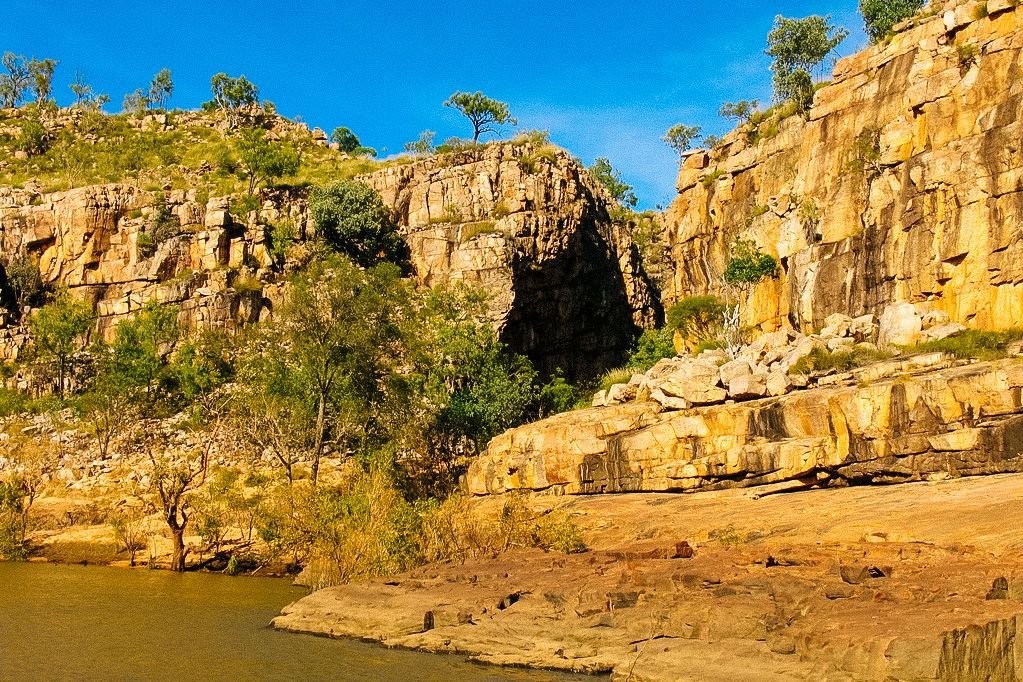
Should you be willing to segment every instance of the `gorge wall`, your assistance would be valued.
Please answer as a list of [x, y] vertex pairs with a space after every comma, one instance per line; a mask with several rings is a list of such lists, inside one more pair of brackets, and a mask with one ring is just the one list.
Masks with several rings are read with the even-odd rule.
[[829, 313], [876, 314], [895, 301], [946, 312], [953, 320], [973, 327], [1002, 328], [1023, 325], [1023, 9], [1011, 0], [985, 2], [937, 2], [937, 13], [910, 21], [889, 41], [837, 62], [832, 83], [819, 91], [806, 120], [796, 114], [781, 121], [774, 132], [767, 124], [755, 135], [748, 125], [730, 134], [715, 149], [693, 153], [684, 159], [677, 185], [680, 193], [666, 214], [666, 244], [670, 253], [665, 302], [718, 289], [729, 246], [736, 237], [751, 238], [781, 263], [780, 279], [761, 285], [752, 298], [747, 321], [770, 329], [786, 322], [803, 331], [819, 328]]
[[[641, 325], [653, 323], [660, 314], [657, 294], [644, 275], [639, 255], [626, 229], [609, 219], [607, 207], [612, 201], [567, 153], [545, 145], [501, 143], [395, 165], [360, 178], [378, 190], [394, 210], [409, 247], [416, 276], [428, 286], [459, 281], [483, 288], [490, 296], [491, 318], [504, 339], [515, 351], [527, 354], [544, 372], [562, 368], [570, 376], [588, 376], [622, 359]], [[99, 317], [97, 334], [108, 337], [117, 320], [151, 301], [180, 305], [180, 321], [189, 328], [236, 328], [267, 317], [281, 298], [286, 273], [294, 263], [275, 262], [266, 234], [266, 225], [289, 225], [300, 251], [313, 232], [303, 191], [264, 191], [262, 208], [243, 216], [232, 213], [228, 197], [204, 198], [192, 190], [146, 191], [132, 184], [109, 184], [47, 194], [29, 185], [24, 189], [0, 188], [0, 250], [6, 263], [18, 254], [38, 264], [43, 286], [64, 286], [95, 305]], [[14, 358], [26, 341], [25, 330], [9, 318], [0, 333], [3, 357]], [[163, 214], [162, 238], [155, 243], [146, 237]]]

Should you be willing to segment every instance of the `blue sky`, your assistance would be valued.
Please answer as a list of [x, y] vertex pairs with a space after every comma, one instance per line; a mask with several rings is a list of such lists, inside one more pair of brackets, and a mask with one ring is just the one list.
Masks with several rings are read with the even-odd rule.
[[659, 138], [675, 122], [703, 126], [705, 133], [722, 134], [730, 125], [716, 115], [722, 101], [770, 98], [769, 60], [762, 52], [775, 15], [829, 14], [853, 33], [838, 51], [845, 56], [866, 45], [856, 0], [787, 0], [726, 3], [591, 0], [588, 4], [526, 0], [515, 3], [410, 2], [299, 0], [289, 3], [175, 0], [170, 2], [92, 0], [84, 3], [23, 0], [6, 3], [0, 23], [0, 51], [59, 59], [55, 91], [61, 104], [70, 102], [67, 84], [80, 69], [99, 92], [111, 94], [110, 110], [119, 109], [124, 94], [146, 84], [159, 68], [171, 68], [176, 86], [171, 106], [192, 108], [209, 98], [209, 78], [215, 71], [246, 75], [281, 112], [329, 131], [340, 124], [352, 128], [365, 144], [393, 154], [426, 129], [436, 131], [438, 140], [472, 134], [466, 121], [440, 104], [455, 90], [479, 90], [509, 103], [522, 128], [550, 129], [552, 139], [588, 163], [607, 156], [635, 188], [644, 208], [667, 203], [674, 193], [675, 159]]

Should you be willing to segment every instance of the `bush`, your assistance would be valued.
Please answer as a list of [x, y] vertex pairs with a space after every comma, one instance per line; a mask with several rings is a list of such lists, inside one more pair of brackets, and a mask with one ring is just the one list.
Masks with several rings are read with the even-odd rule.
[[366, 184], [355, 181], [342, 181], [323, 188], [315, 188], [310, 195], [309, 209], [318, 233], [333, 250], [348, 256], [360, 266], [369, 267], [383, 260], [405, 264], [407, 260], [407, 248], [399, 236], [390, 212], [376, 192]]
[[860, 0], [860, 11], [864, 19], [865, 29], [872, 42], [878, 42], [885, 39], [891, 33], [894, 26], [904, 20], [911, 17], [923, 8], [926, 0]]
[[657, 330], [645, 330], [637, 341], [636, 348], [630, 356], [627, 362], [628, 367], [641, 368], [649, 368], [663, 358], [674, 358], [677, 354], [674, 344], [674, 332], [670, 329], [664, 328]]
[[881, 360], [891, 357], [888, 353], [875, 349], [870, 349], [863, 347], [857, 347], [847, 350], [830, 351], [824, 348], [817, 347], [807, 356], [801, 359], [789, 369], [789, 374], [807, 374], [832, 371], [843, 372]]
[[943, 339], [921, 343], [911, 349], [917, 352], [944, 352], [959, 358], [989, 360], [1006, 357], [1008, 344], [1023, 339], [1023, 329], [1015, 329], [999, 332], [976, 330], [971, 329]]
[[686, 298], [673, 305], [666, 313], [667, 327], [672, 330], [676, 330], [685, 336], [698, 342], [710, 340], [718, 337], [722, 331], [723, 319], [725, 308], [724, 304], [715, 296], [695, 296]]

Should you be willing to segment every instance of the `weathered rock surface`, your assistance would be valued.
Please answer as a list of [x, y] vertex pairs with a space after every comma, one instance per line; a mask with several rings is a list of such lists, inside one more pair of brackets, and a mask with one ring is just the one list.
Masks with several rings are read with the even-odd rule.
[[[481, 287], [490, 297], [492, 317], [504, 340], [517, 352], [527, 354], [544, 370], [564, 369], [569, 376], [588, 375], [621, 361], [641, 326], [656, 322], [660, 314], [658, 295], [643, 272], [639, 254], [625, 226], [613, 222], [607, 213], [612, 201], [566, 152], [550, 147], [508, 143], [489, 145], [391, 167], [363, 177], [394, 209], [408, 243], [417, 277], [429, 286], [458, 281]], [[48, 194], [29, 189], [0, 188], [0, 261], [25, 253], [38, 264], [45, 286], [67, 285], [75, 294], [94, 303], [99, 315], [98, 334], [108, 336], [115, 322], [151, 301], [180, 305], [180, 322], [188, 328], [237, 327], [266, 318], [281, 299], [282, 268], [269, 253], [265, 225], [290, 223], [294, 238], [301, 242], [314, 233], [302, 192], [264, 191], [262, 207], [246, 216], [232, 215], [227, 197], [199, 198], [195, 191], [144, 191], [133, 185], [113, 184]], [[9, 327], [0, 331], [2, 356], [13, 359], [26, 340], [24, 330]], [[151, 235], [162, 201], [168, 213], [155, 246]]]
[[592, 672], [612, 671], [614, 680], [1011, 680], [1023, 677], [1018, 628], [1023, 625], [1023, 532], [1011, 520], [1023, 513], [1023, 476], [1011, 475], [884, 487], [857, 487], [761, 497], [744, 490], [688, 496], [651, 494], [532, 499], [537, 508], [555, 505], [575, 518], [592, 550], [584, 554], [564, 555], [516, 551], [489, 560], [428, 566], [405, 575], [319, 591], [287, 607], [274, 623], [279, 629], [376, 640], [386, 645], [462, 654], [479, 661]]
[[660, 317], [658, 294], [644, 273], [639, 253], [626, 226], [613, 221], [607, 212], [613, 201], [564, 150], [527, 143], [488, 145], [388, 168], [364, 177], [395, 210], [410, 249], [417, 274], [428, 285], [459, 281], [479, 286], [491, 295], [491, 313], [506, 342], [516, 351], [528, 355], [540, 369], [549, 372], [559, 368], [571, 376], [592, 375], [594, 370], [621, 363], [640, 327], [652, 325]]
[[[861, 482], [886, 483], [1019, 471], [1023, 469], [1023, 362], [1017, 359], [952, 367], [939, 353], [888, 361], [820, 379], [816, 388], [773, 398], [673, 410], [650, 400], [569, 412], [506, 432], [493, 440], [483, 454], [470, 465], [465, 481], [469, 493], [480, 495], [526, 490], [573, 494], [645, 491], [696, 491], [783, 483], [797, 485], [836, 485]], [[762, 382], [750, 380], [744, 392], [749, 395], [765, 390]]]
[[853, 316], [870, 313], [880, 317], [889, 303], [912, 302], [947, 314], [951, 321], [972, 327], [1003, 328], [1023, 325], [1023, 162], [1019, 141], [1023, 136], [1023, 6], [1013, 2], [988, 3], [954, 1], [936, 4], [940, 12], [909, 25], [890, 40], [837, 62], [832, 84], [820, 90], [806, 122], [798, 114], [781, 122], [776, 135], [762, 134], [751, 144], [744, 129], [731, 134], [712, 152], [699, 151], [686, 158], [678, 179], [679, 194], [666, 215], [666, 242], [674, 269], [665, 286], [665, 301], [717, 290], [730, 243], [737, 237], [751, 238], [781, 262], [781, 278], [758, 287], [746, 321], [775, 328], [783, 319], [804, 332], [820, 328], [827, 315], [838, 312]]

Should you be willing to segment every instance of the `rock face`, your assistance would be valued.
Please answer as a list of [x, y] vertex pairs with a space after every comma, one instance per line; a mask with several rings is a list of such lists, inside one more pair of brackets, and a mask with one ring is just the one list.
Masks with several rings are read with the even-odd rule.
[[869, 312], [879, 316], [890, 303], [911, 302], [947, 314], [951, 321], [973, 327], [1004, 328], [1023, 325], [1023, 155], [1019, 152], [1023, 130], [1023, 6], [1009, 1], [985, 2], [936, 2], [941, 11], [911, 23], [889, 41], [838, 62], [832, 84], [819, 91], [807, 121], [796, 114], [780, 122], [775, 133], [767, 124], [755, 134], [748, 127], [732, 133], [715, 150], [695, 152], [685, 160], [678, 179], [679, 194], [666, 215], [666, 238], [675, 270], [665, 287], [665, 301], [717, 290], [729, 245], [736, 237], [751, 238], [781, 263], [781, 279], [761, 285], [754, 295], [747, 320], [773, 329], [785, 320], [802, 331], [819, 329], [827, 315], [838, 312], [855, 317]]
[[[883, 362], [828, 379], [831, 385], [771, 398], [669, 411], [653, 400], [569, 412], [506, 432], [494, 439], [468, 470], [465, 483], [470, 494], [481, 495], [524, 490], [571, 494], [647, 491], [691, 491], [782, 484], [792, 487], [857, 483], [889, 483], [1023, 470], [1023, 363], [1015, 359], [940, 369], [941, 355]], [[770, 389], [761, 382], [747, 381], [743, 393], [760, 393]]]
[[[648, 282], [627, 229], [608, 218], [611, 200], [563, 150], [509, 142], [416, 161], [362, 177], [394, 208], [409, 245], [417, 275], [427, 286], [459, 281], [483, 288], [490, 296], [494, 323], [513, 350], [528, 355], [545, 371], [563, 368], [569, 376], [588, 376], [620, 361], [641, 326], [659, 319], [658, 294]], [[0, 253], [5, 263], [20, 253], [38, 264], [44, 286], [68, 286], [75, 294], [94, 303], [99, 314], [98, 333], [108, 337], [115, 322], [151, 301], [180, 305], [180, 322], [188, 328], [235, 328], [265, 318], [281, 298], [282, 266], [269, 252], [265, 225], [288, 224], [299, 243], [314, 233], [302, 193], [264, 191], [262, 207], [244, 216], [232, 213], [227, 197], [205, 199], [190, 191], [144, 191], [132, 185], [113, 184], [50, 194], [0, 187]], [[14, 358], [26, 339], [23, 330], [0, 328], [0, 345], [4, 358]], [[157, 244], [152, 238], [156, 221], [162, 221]]]
[[568, 376], [592, 376], [595, 371], [621, 362], [640, 328], [655, 323], [660, 315], [658, 294], [643, 271], [640, 255], [625, 225], [613, 222], [607, 211], [614, 202], [565, 151], [549, 146], [516, 143], [483, 146], [388, 168], [364, 177], [394, 209], [411, 250], [413, 264], [420, 279], [429, 286], [459, 281], [482, 287], [491, 295], [491, 314], [505, 341], [514, 349], [529, 356], [542, 371], [564, 370]]

